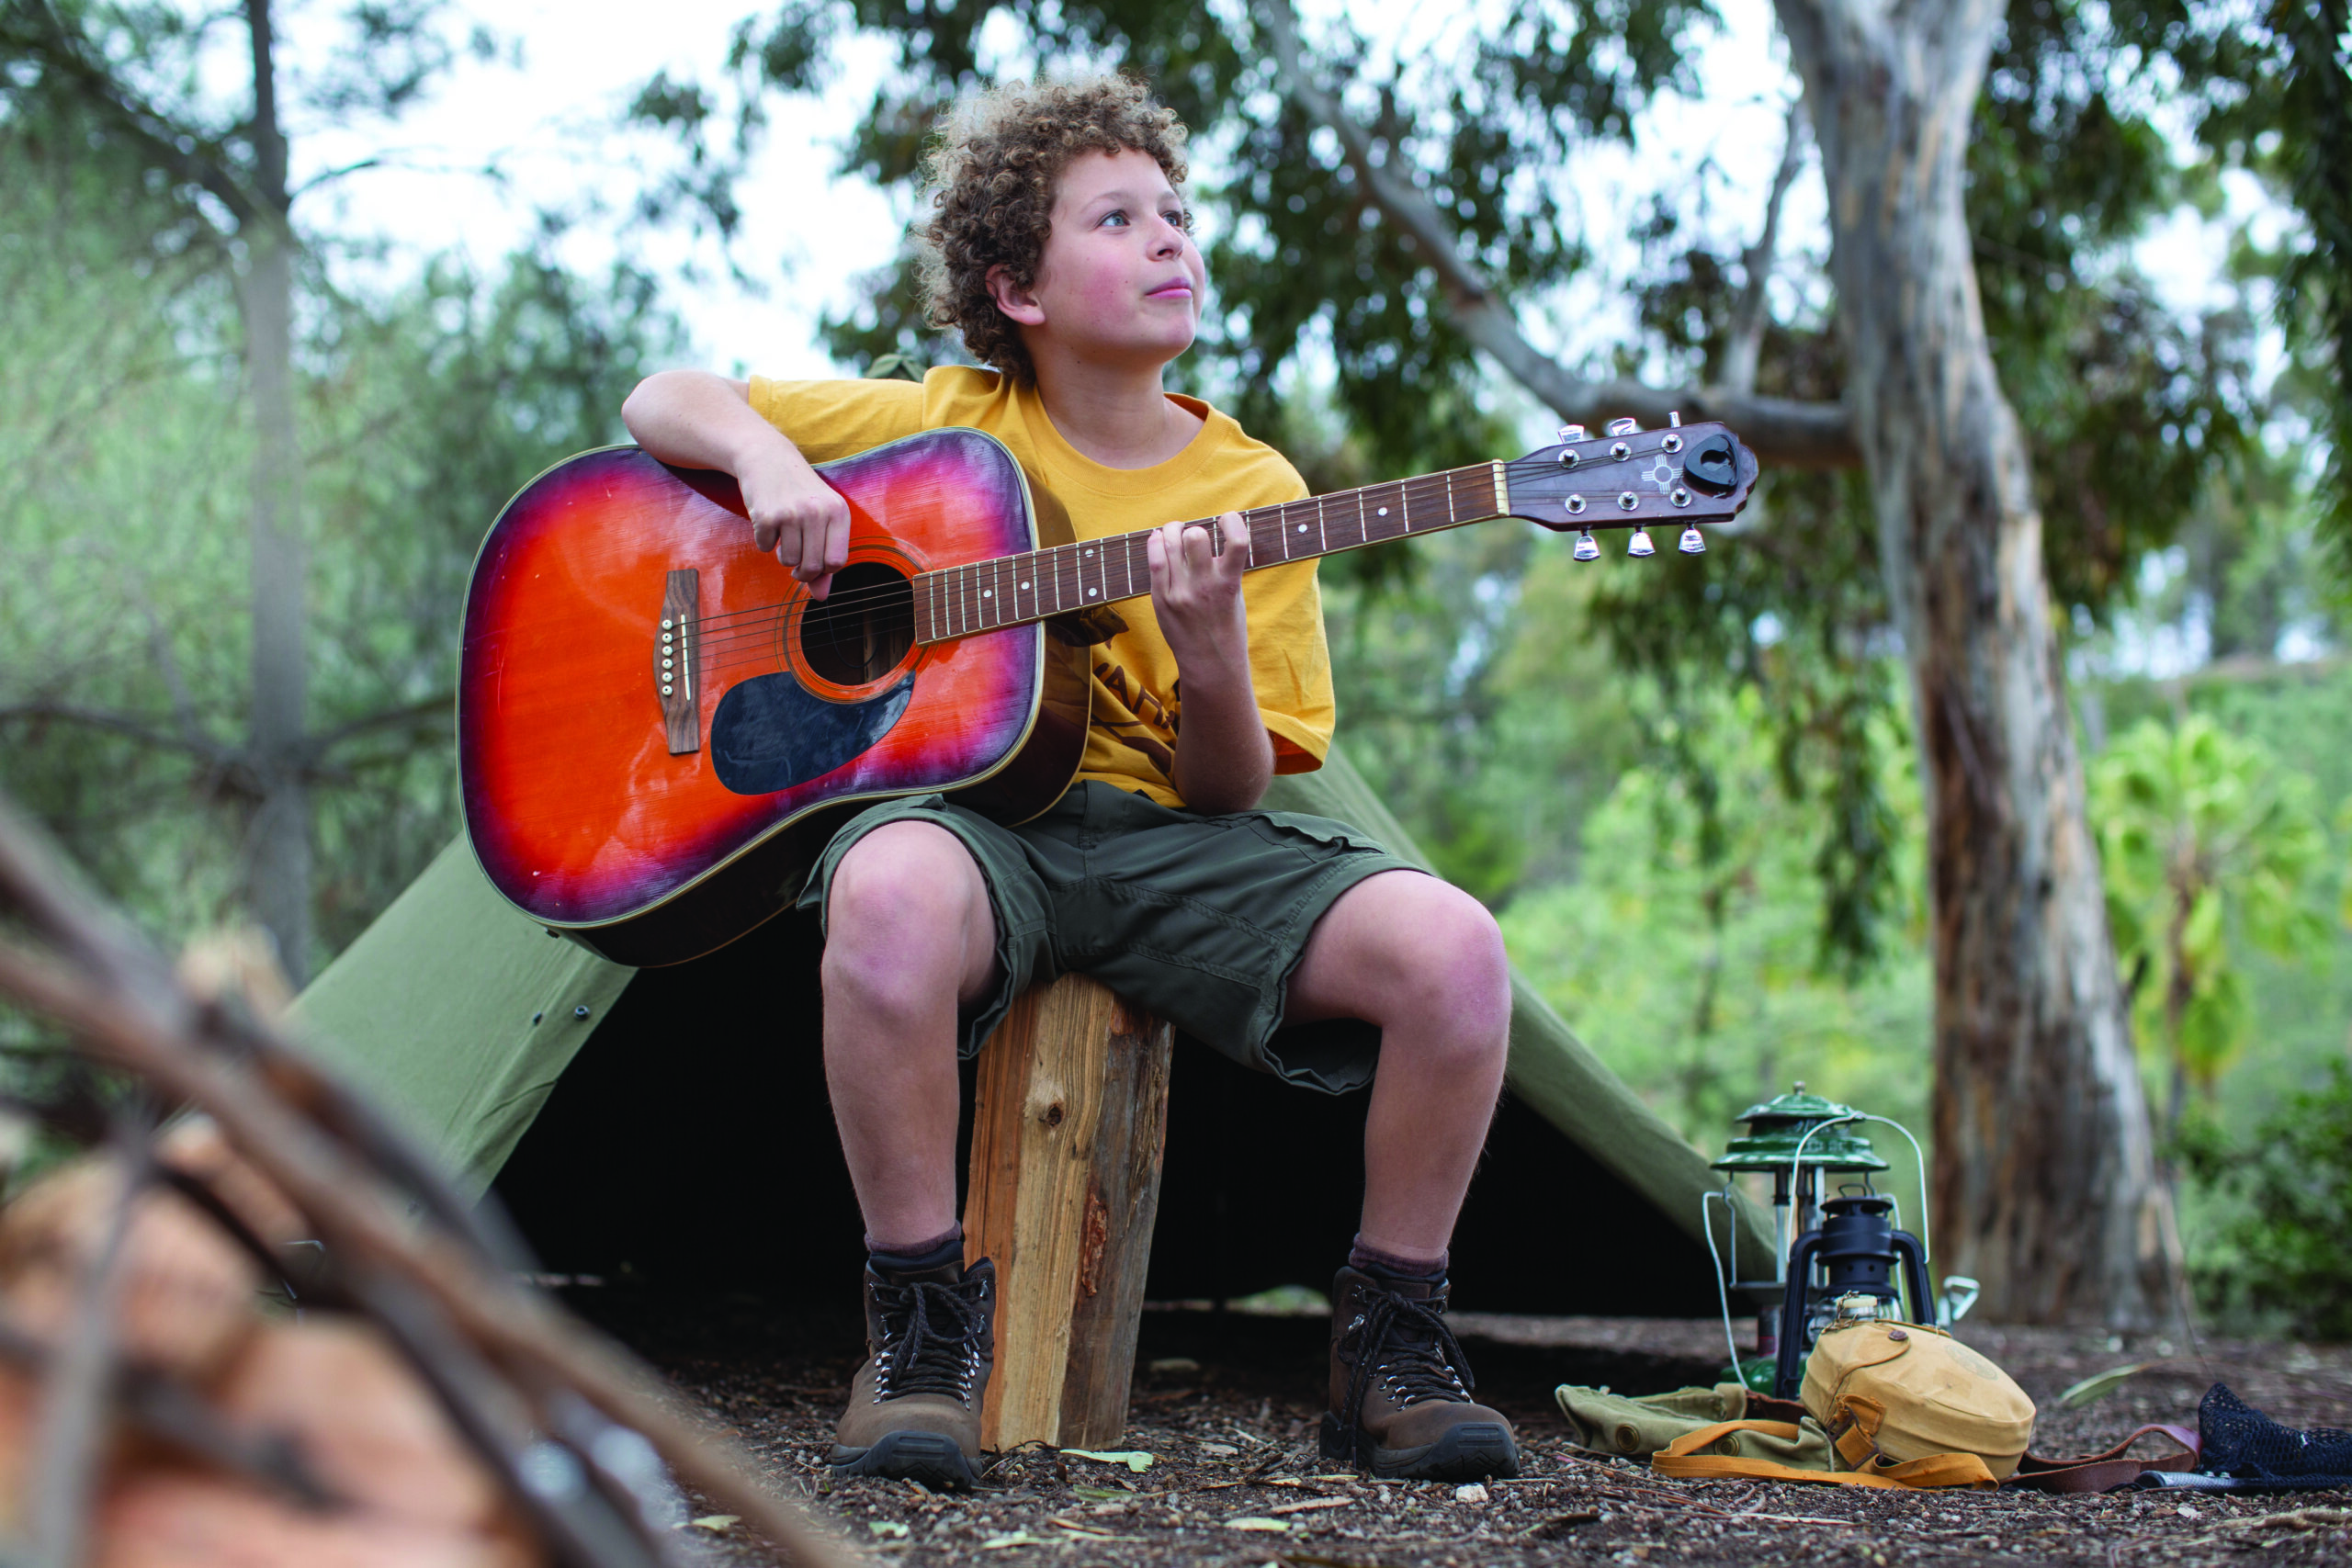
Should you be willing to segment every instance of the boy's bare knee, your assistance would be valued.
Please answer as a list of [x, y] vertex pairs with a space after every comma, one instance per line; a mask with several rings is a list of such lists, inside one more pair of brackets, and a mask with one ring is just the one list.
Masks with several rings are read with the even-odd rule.
[[1510, 1004], [1509, 964], [1499, 928], [1489, 911], [1469, 894], [1434, 878], [1417, 878], [1392, 930], [1396, 940], [1387, 959], [1395, 964], [1407, 1006], [1424, 1014], [1424, 1037], [1464, 1056], [1485, 1056], [1506, 1046]]
[[951, 831], [929, 823], [900, 819], [870, 831], [843, 855], [828, 887], [826, 908], [826, 966], [829, 971], [868, 955], [886, 955], [895, 965], [912, 970], [928, 968], [927, 958], [960, 966], [975, 919], [987, 914], [987, 891], [972, 855]]

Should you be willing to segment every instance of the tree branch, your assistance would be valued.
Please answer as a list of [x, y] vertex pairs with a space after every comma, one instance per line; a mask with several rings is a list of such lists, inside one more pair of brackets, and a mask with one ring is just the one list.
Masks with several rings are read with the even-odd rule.
[[1720, 374], [1724, 387], [1745, 393], [1753, 391], [1762, 340], [1769, 320], [1767, 286], [1776, 258], [1779, 224], [1785, 197], [1802, 167], [1804, 139], [1804, 102], [1800, 96], [1788, 109], [1783, 154], [1771, 186], [1758, 239], [1742, 256], [1745, 276]]
[[187, 132], [159, 110], [129, 94], [88, 51], [86, 39], [62, 21], [47, 0], [31, 0], [8, 7], [18, 16], [31, 18], [31, 27], [0, 29], [0, 40], [65, 78], [75, 98], [141, 145], [148, 155], [183, 178], [202, 187], [227, 207], [240, 229], [268, 214], [263, 202], [239, 180], [225, 157], [200, 155], [200, 150], [218, 152], [216, 143]]
[[[752, 1478], [741, 1450], [671, 1410], [642, 1370], [514, 1277], [494, 1248], [463, 1225], [432, 1222], [458, 1204], [454, 1195], [387, 1125], [353, 1138], [359, 1102], [264, 1024], [199, 1001], [177, 979], [167, 962], [73, 888], [46, 848], [15, 813], [0, 805], [0, 902], [31, 935], [83, 960], [71, 965], [12, 941], [0, 941], [0, 993], [66, 1027], [90, 1059], [136, 1076], [163, 1099], [208, 1113], [230, 1145], [293, 1202], [338, 1268], [424, 1307], [521, 1393], [571, 1392], [613, 1422], [644, 1436], [679, 1479], [733, 1511], [806, 1568], [849, 1568], [854, 1555]], [[379, 1141], [399, 1146], [394, 1159], [369, 1149]], [[422, 1199], [427, 1219], [421, 1224], [409, 1198]], [[547, 1417], [552, 1399], [531, 1396]]]
[[322, 761], [326, 753], [346, 740], [382, 730], [404, 728], [450, 717], [454, 708], [455, 693], [444, 693], [410, 704], [365, 716], [309, 738], [308, 751], [313, 763]]
[[40, 1560], [64, 1568], [83, 1561], [88, 1518], [99, 1487], [104, 1446], [110, 1425], [106, 1406], [115, 1375], [118, 1348], [114, 1326], [124, 1289], [122, 1266], [135, 1204], [153, 1170], [143, 1141], [118, 1135], [123, 1187], [111, 1201], [97, 1248], [77, 1287], [78, 1297], [62, 1350], [54, 1359], [41, 1396], [42, 1415], [35, 1445], [39, 1469], [31, 1493], [33, 1539]]
[[63, 721], [124, 737], [150, 746], [192, 755], [218, 769], [230, 770], [246, 765], [243, 751], [212, 740], [197, 731], [178, 735], [131, 716], [48, 699], [38, 699], [0, 706], [0, 723], [17, 718]]
[[1730, 423], [1758, 455], [1793, 468], [1843, 468], [1858, 464], [1860, 457], [1843, 405], [1761, 397], [1725, 385], [1663, 389], [1622, 378], [1592, 381], [1574, 375], [1527, 340], [1506, 304], [1462, 252], [1445, 218], [1401, 169], [1374, 161], [1371, 135], [1309, 74], [1288, 0], [1263, 0], [1260, 8], [1286, 92], [1306, 115], [1334, 131], [1368, 198], [1416, 247], [1438, 276], [1454, 327], [1565, 420], [1597, 425], [1611, 416], [1633, 415], [1649, 424], [1663, 424], [1670, 412]]

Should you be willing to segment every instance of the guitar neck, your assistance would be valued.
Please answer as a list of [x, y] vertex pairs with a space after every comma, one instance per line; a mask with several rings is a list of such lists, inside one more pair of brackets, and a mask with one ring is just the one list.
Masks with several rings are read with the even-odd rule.
[[[1148, 529], [925, 572], [912, 579], [917, 643], [929, 644], [1037, 621], [1149, 594]], [[1242, 512], [1250, 536], [1248, 571], [1491, 519], [1510, 512], [1506, 463], [1490, 462]]]

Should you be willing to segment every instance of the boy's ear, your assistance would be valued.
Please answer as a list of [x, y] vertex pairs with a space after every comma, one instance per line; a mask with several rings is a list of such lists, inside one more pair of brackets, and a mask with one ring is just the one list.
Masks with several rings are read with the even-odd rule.
[[990, 267], [985, 276], [985, 282], [1000, 311], [1011, 321], [1023, 325], [1036, 326], [1045, 323], [1045, 312], [1037, 302], [1033, 290], [1015, 284], [1002, 263]]

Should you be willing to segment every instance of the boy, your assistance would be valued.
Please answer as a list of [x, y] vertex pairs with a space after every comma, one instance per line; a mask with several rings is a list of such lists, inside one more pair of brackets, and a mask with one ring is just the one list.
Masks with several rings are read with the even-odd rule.
[[[1150, 527], [1151, 596], [1117, 606], [1126, 627], [1096, 649], [1092, 719], [1079, 782], [1046, 816], [1008, 829], [937, 795], [884, 803], [840, 829], [800, 897], [822, 919], [823, 1054], [837, 1124], [866, 1229], [869, 1349], [831, 1455], [835, 1471], [970, 1486], [993, 1348], [991, 1265], [966, 1265], [955, 1202], [957, 1069], [1031, 982], [1077, 968], [1243, 1062], [1335, 1093], [1371, 1082], [1362, 1230], [1336, 1284], [1325, 1453], [1391, 1476], [1464, 1480], [1518, 1472], [1510, 1423], [1470, 1399], [1467, 1368], [1445, 1324], [1447, 1244], [1501, 1084], [1510, 1004], [1506, 963], [1497, 926], [1478, 903], [1337, 822], [1252, 811], [1272, 773], [1318, 767], [1330, 740], [1333, 704], [1312, 559], [1243, 576], [1248, 536], [1237, 510], [1305, 496], [1295, 469], [1208, 404], [1163, 392], [1162, 369], [1193, 344], [1206, 281], [1182, 199], [1184, 129], [1137, 84], [1110, 77], [989, 94], [958, 107], [931, 161], [934, 211], [923, 233], [933, 316], [991, 368], [933, 368], [922, 382], [735, 382], [700, 372], [663, 372], [639, 385], [623, 412], [639, 444], [663, 461], [735, 475], [761, 547], [820, 592], [847, 559], [848, 508], [809, 466], [929, 427], [969, 424], [997, 435], [1067, 507], [1081, 540]], [[1283, 1023], [1361, 1019], [1379, 1030], [1377, 1048], [1286, 1060], [1273, 1037]]]

